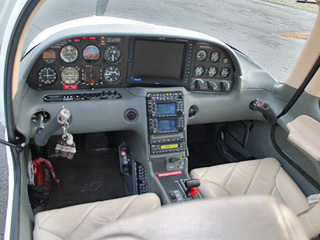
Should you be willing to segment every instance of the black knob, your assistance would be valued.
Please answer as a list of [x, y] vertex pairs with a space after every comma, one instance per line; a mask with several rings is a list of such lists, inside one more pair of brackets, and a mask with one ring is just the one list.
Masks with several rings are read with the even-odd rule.
[[186, 188], [189, 189], [196, 187], [199, 187], [200, 185], [200, 180], [196, 179], [192, 180], [186, 180], [185, 183]]
[[230, 91], [230, 84], [229, 83], [225, 81], [221, 81], [220, 83], [221, 91], [225, 92], [226, 91]]
[[179, 158], [171, 158], [170, 157], [169, 162], [173, 163], [179, 161], [181, 159]]
[[192, 107], [190, 107], [189, 112], [189, 117], [192, 117], [196, 115], [196, 110]]
[[179, 127], [178, 128], [179, 131], [183, 131], [184, 129], [185, 128], [181, 126]]
[[177, 113], [177, 115], [182, 115], [183, 112], [180, 110], [178, 110]]
[[136, 110], [132, 109], [130, 109], [126, 111], [125, 114], [125, 119], [131, 122], [132, 122], [136, 121], [138, 117], [138, 112], [137, 114]]

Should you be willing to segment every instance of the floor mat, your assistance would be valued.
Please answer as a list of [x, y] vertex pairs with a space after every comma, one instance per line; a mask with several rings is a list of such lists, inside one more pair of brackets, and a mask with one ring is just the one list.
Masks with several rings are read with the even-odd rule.
[[59, 188], [53, 183], [50, 194], [50, 198], [45, 205], [45, 210], [54, 209], [78, 204], [110, 199], [117, 198], [125, 196], [124, 190], [124, 186], [121, 173], [119, 167], [118, 153], [117, 149], [111, 150], [107, 153], [92, 155], [86, 155], [84, 150], [78, 150], [73, 160], [57, 157], [49, 158], [61, 182], [61, 187]]

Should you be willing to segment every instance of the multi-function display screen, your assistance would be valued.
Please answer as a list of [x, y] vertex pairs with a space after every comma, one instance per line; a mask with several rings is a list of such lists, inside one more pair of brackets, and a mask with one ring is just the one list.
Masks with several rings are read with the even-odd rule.
[[169, 115], [175, 115], [176, 113], [176, 103], [158, 103], [157, 106], [157, 114], [158, 116]]
[[135, 40], [134, 50], [133, 69], [132, 73], [133, 81], [141, 81], [145, 78], [170, 79], [183, 80], [183, 73], [182, 75], [183, 68], [185, 43], [169, 42], [161, 41]]
[[158, 132], [175, 131], [177, 130], [177, 119], [159, 119], [158, 122]]

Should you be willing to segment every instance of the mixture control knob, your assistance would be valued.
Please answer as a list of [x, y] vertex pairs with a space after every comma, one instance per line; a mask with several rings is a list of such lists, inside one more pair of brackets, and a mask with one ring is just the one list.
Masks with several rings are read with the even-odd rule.
[[221, 91], [223, 92], [230, 91], [230, 83], [227, 81], [221, 81], [220, 83]]

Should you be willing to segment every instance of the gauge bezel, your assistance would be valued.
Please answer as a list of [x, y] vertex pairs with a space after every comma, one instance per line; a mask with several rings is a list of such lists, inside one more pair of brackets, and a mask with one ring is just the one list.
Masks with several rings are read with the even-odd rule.
[[[38, 82], [39, 86], [45, 85], [47, 86], [52, 85], [56, 83], [58, 79], [57, 71], [54, 68], [50, 67], [45, 67], [41, 68], [38, 72]], [[52, 81], [50, 81], [47, 83], [40, 78], [41, 76], [41, 72], [46, 69], [50, 69], [53, 73], [54, 75], [54, 79], [53, 77]]]
[[[99, 66], [94, 65], [92, 66], [84, 66], [83, 70], [82, 68], [82, 73], [81, 77], [82, 85], [86, 85], [91, 86], [98, 85], [102, 83], [101, 81], [102, 79], [102, 68]], [[93, 82], [95, 83], [90, 83], [87, 81], [85, 79], [86, 70], [91, 67], [93, 69], [97, 69], [93, 71], [96, 71], [98, 74], [98, 79]]]
[[[220, 71], [220, 77], [224, 79], [228, 78], [230, 76], [231, 72], [230, 68], [226, 67], [223, 67]], [[224, 77], [223, 78], [222, 73], [224, 69], [228, 69], [228, 75]]]
[[[101, 56], [101, 50], [97, 45], [93, 44], [88, 44], [90, 45], [86, 45], [83, 49], [82, 52], [82, 56], [83, 60], [87, 62], [88, 63], [93, 63], [99, 61], [99, 60]], [[94, 47], [99, 51], [99, 55], [97, 59], [87, 59], [85, 58], [84, 53], [85, 49], [89, 47], [89, 46], [93, 46]]]
[[[213, 77], [212, 78], [216, 77], [219, 72], [219, 70], [216, 66], [213, 66], [209, 67], [207, 72], [209, 77]], [[216, 70], [216, 71], [214, 75], [211, 75], [209, 72], [211, 71], [209, 70], [213, 68], [217, 69]]]
[[[200, 77], [204, 75], [206, 71], [205, 67], [201, 65], [197, 65], [194, 69], [194, 72], [195, 76]], [[202, 74], [200, 75], [199, 76], [196, 72], [196, 69], [199, 68], [200, 66], [203, 70]]]
[[[76, 68], [78, 67], [74, 67], [71, 66], [63, 68], [60, 74], [62, 83], [64, 84], [71, 85], [75, 84], [79, 81], [80, 77], [80, 74], [78, 69]], [[64, 80], [63, 73], [65, 71], [69, 69], [70, 71], [70, 69], [74, 69], [77, 73], [77, 79], [71, 83], [69, 83]]]
[[[113, 84], [119, 82], [119, 79], [120, 81], [122, 75], [121, 71], [118, 67], [112, 66], [110, 66], [106, 68], [103, 74], [104, 80], [108, 83]], [[120, 74], [117, 80], [112, 82], [106, 79], [106, 71], [110, 68], [116, 68], [119, 72]]]
[[[78, 59], [79, 55], [79, 51], [76, 46], [75, 46], [71, 44], [67, 44], [63, 46], [60, 50], [60, 57], [63, 62], [68, 63], [73, 63]], [[66, 47], [69, 46], [73, 47], [76, 51], [76, 57], [72, 60], [69, 61], [65, 59], [68, 59], [66, 58], [62, 55], [63, 49], [65, 49], [65, 47]]]
[[[115, 63], [121, 60], [123, 54], [122, 53], [122, 48], [121, 50], [120, 46], [113, 44], [108, 46], [107, 46], [104, 51], [104, 56], [103, 56], [105, 61], [111, 63]], [[109, 48], [110, 48], [113, 47], [117, 47], [119, 49], [120, 53], [119, 57], [114, 61], [111, 61], [106, 58], [106, 54]]]
[[[199, 49], [201, 50], [197, 51], [196, 55], [196, 59], [200, 62], [203, 62], [207, 59], [208, 55], [207, 51], [203, 50], [205, 49]], [[204, 53], [204, 58], [202, 59], [203, 58], [199, 59], [198, 55], [200, 52], [204, 52], [205, 54]]]
[[[210, 55], [210, 61], [213, 63], [215, 63], [219, 62], [219, 61], [221, 57], [221, 55], [219, 51], [213, 51]], [[215, 52], [216, 53], [218, 54], [218, 58], [214, 61], [212, 60], [212, 56]]]

